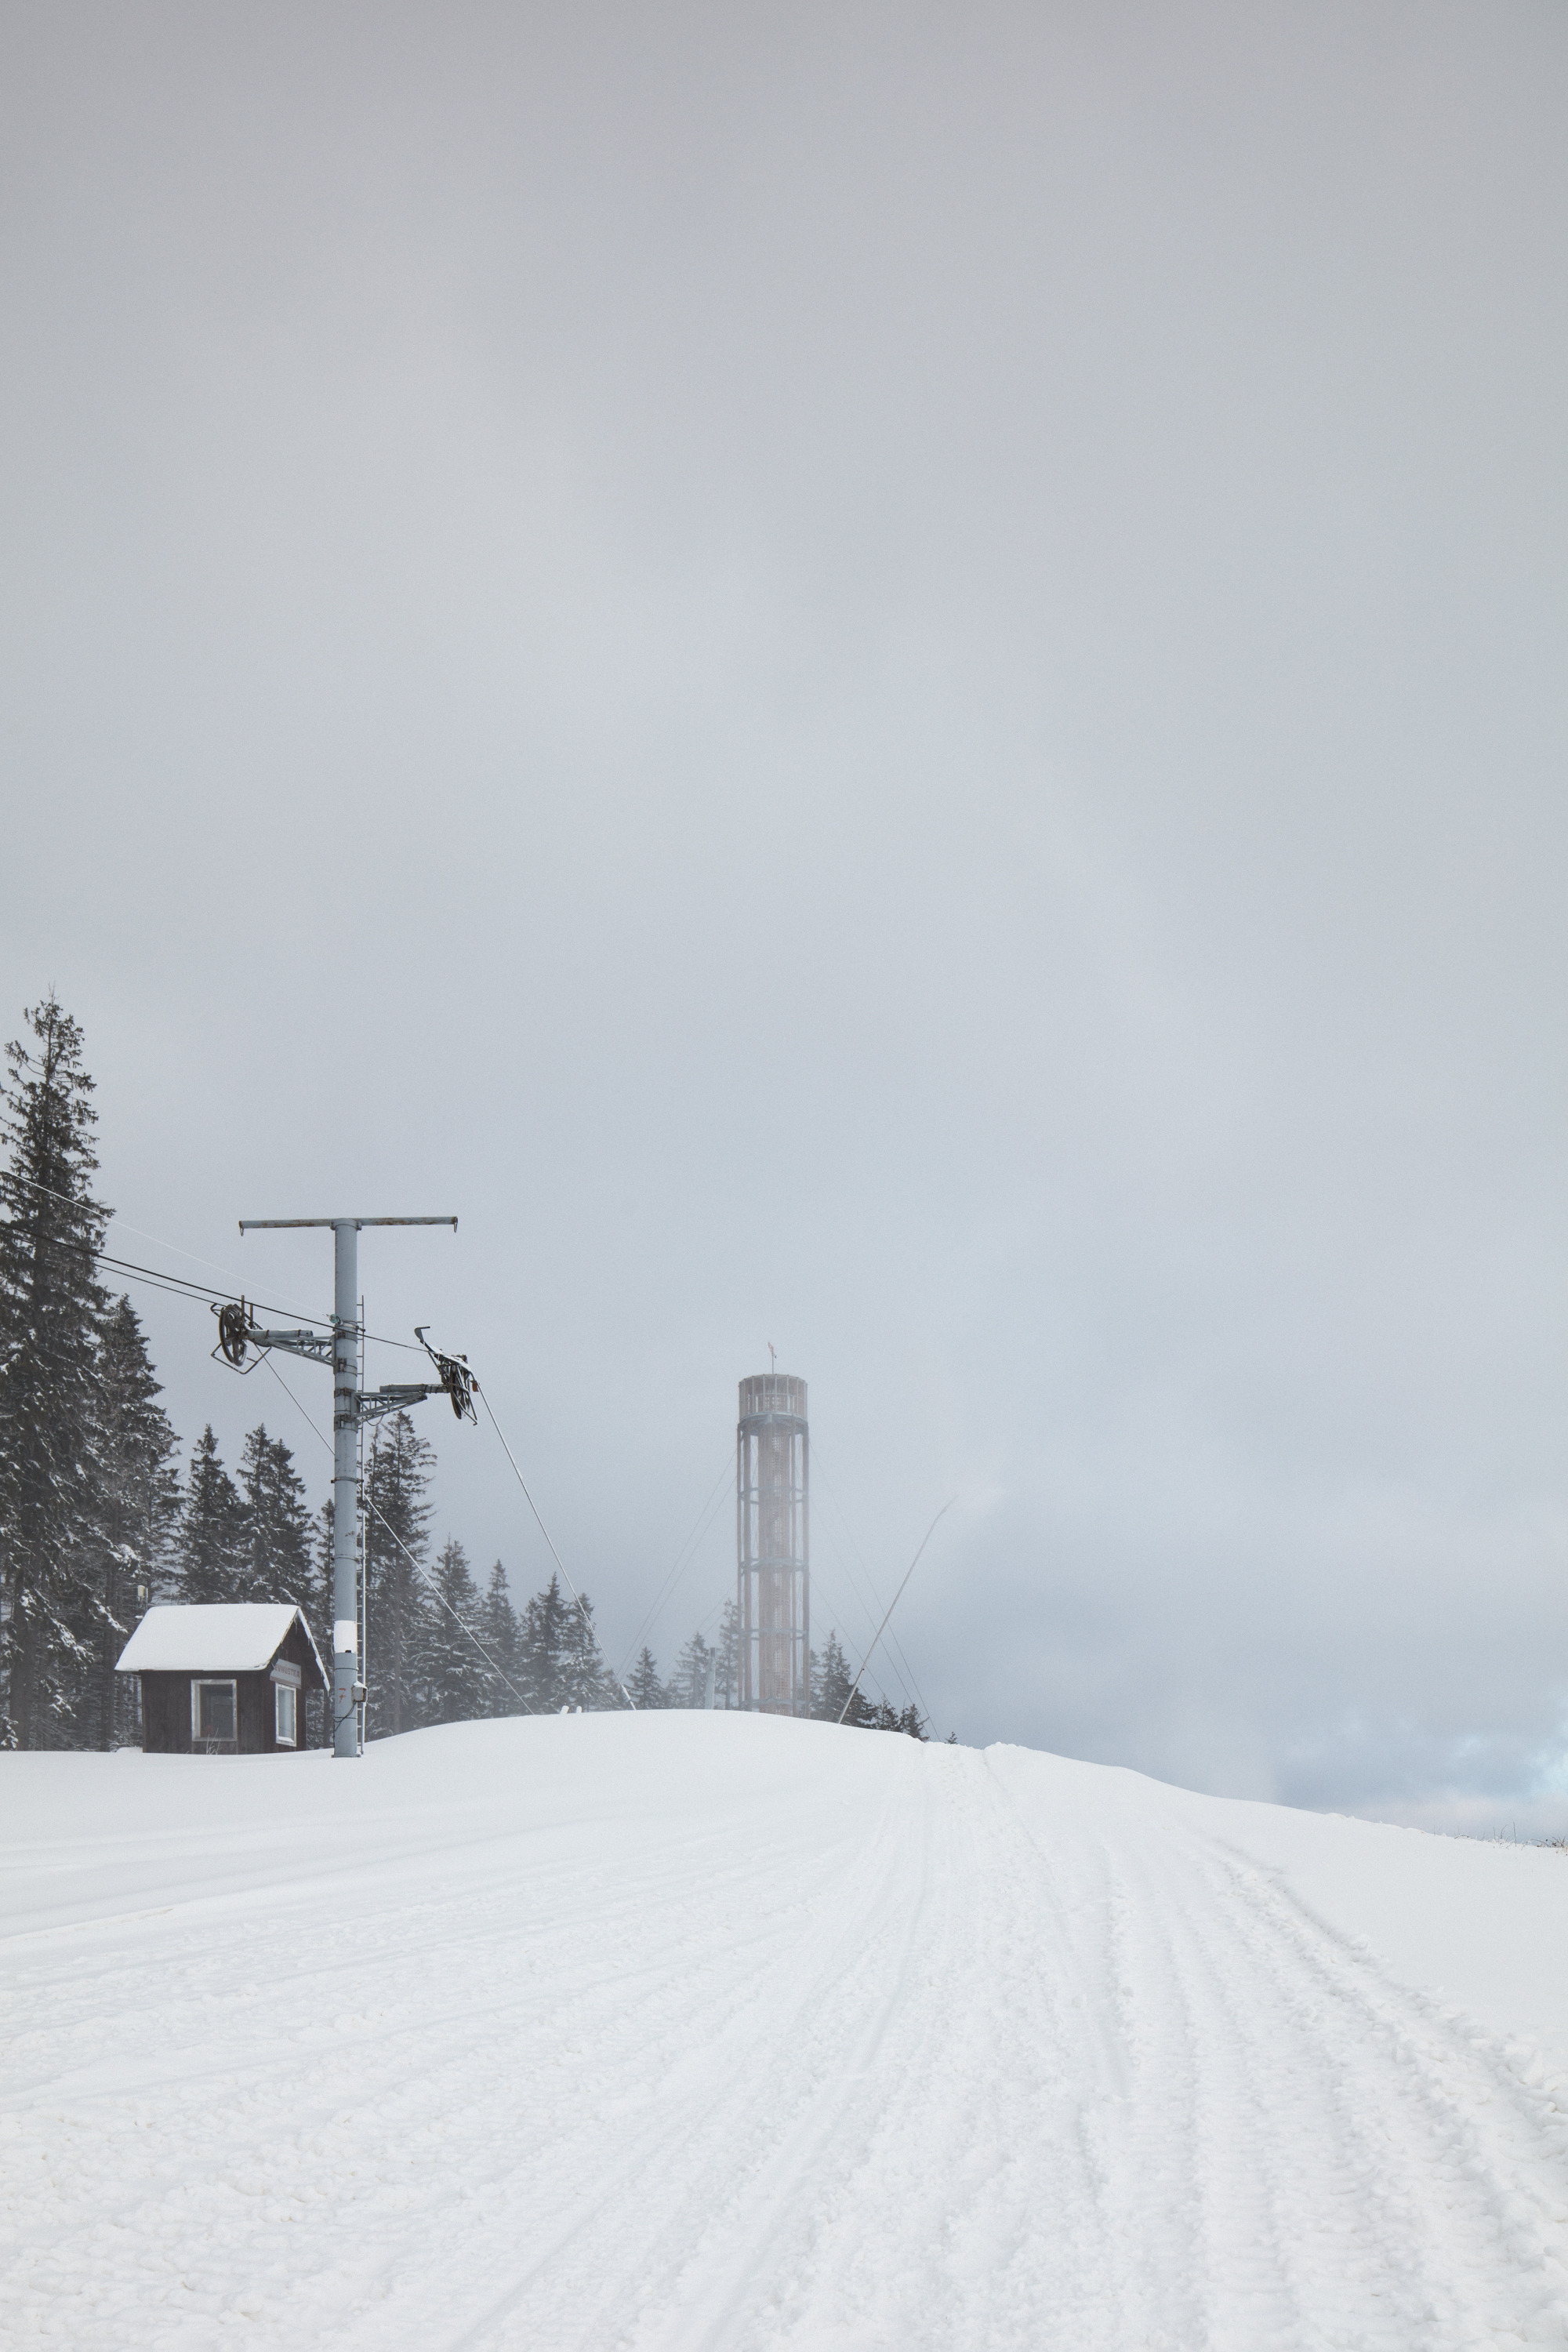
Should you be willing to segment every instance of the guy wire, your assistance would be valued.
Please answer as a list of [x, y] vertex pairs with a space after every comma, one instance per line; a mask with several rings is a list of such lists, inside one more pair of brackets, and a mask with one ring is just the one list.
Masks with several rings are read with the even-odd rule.
[[[425, 1579], [438, 1600], [502, 1682], [531, 1716], [538, 1713], [507, 1675], [436, 1584], [429, 1572], [407, 1548], [367, 1496], [364, 1507], [407, 1558], [416, 1573]], [[331, 1444], [283, 1380], [268, 1356], [264, 1360], [286, 1395], [329, 1453], [332, 1451]]]
[[[515, 1458], [489, 1402], [488, 1396], [476, 1379], [472, 1384], [481, 1397], [492, 1426], [505, 1452], [534, 1517], [561, 1573], [565, 1580], [582, 1615], [584, 1627], [592, 1636], [594, 1630], [589, 1613], [557, 1550], [529, 1489]], [[626, 1685], [617, 1678], [617, 1685], [633, 1712], [637, 1711]]]

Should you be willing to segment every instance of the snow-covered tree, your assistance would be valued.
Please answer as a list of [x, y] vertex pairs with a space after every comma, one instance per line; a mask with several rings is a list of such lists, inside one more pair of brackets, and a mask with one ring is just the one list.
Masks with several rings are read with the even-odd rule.
[[563, 1705], [587, 1702], [570, 1698], [568, 1690], [571, 1639], [568, 1619], [573, 1612], [562, 1594], [558, 1578], [553, 1572], [547, 1586], [527, 1602], [523, 1614], [520, 1647], [523, 1687], [531, 1706], [540, 1712], [553, 1712]]
[[5, 1681], [0, 1743], [29, 1748], [58, 1745], [66, 1739], [104, 1634], [105, 1609], [94, 1575], [95, 1490], [93, 1454], [100, 1396], [99, 1344], [105, 1302], [95, 1267], [109, 1213], [89, 1189], [94, 1171], [92, 1081], [83, 1066], [83, 1033], [52, 993], [25, 1014], [29, 1035], [7, 1045], [0, 1118], [8, 1155], [0, 1177], [0, 1664]]
[[488, 1669], [486, 1712], [492, 1716], [514, 1715], [523, 1710], [520, 1696], [521, 1669], [518, 1654], [520, 1631], [517, 1614], [510, 1601], [505, 1570], [499, 1558], [492, 1569], [479, 1612], [479, 1633], [494, 1667]]
[[170, 1541], [179, 1517], [179, 1486], [173, 1459], [177, 1441], [158, 1399], [161, 1393], [137, 1315], [124, 1295], [110, 1307], [100, 1330], [99, 1401], [94, 1446], [95, 1552], [103, 1610], [80, 1731], [87, 1742], [108, 1749], [132, 1727], [121, 1720], [132, 1695], [114, 1669], [121, 1647], [151, 1601], [159, 1596], [170, 1574]]
[[444, 1724], [478, 1718], [487, 1712], [489, 1670], [472, 1635], [478, 1632], [479, 1597], [461, 1543], [451, 1538], [437, 1555], [427, 1609], [423, 1681], [423, 1719], [428, 1723]]
[[[300, 1597], [308, 1623], [327, 1672], [331, 1674], [334, 1619], [333, 1592], [333, 1501], [330, 1490], [310, 1525], [309, 1569], [305, 1593]], [[325, 1743], [326, 1722], [331, 1702], [319, 1692], [308, 1691], [305, 1701], [309, 1744], [313, 1748]]]
[[825, 1654], [812, 1653], [812, 1715], [817, 1718], [837, 1723], [842, 1714], [846, 1726], [895, 1731], [923, 1740], [928, 1735], [918, 1707], [911, 1700], [902, 1711], [895, 1709], [885, 1697], [873, 1705], [862, 1687], [854, 1689], [852, 1672], [836, 1632], [831, 1630]]
[[241, 1587], [234, 1598], [265, 1601], [286, 1597], [304, 1605], [311, 1581], [310, 1520], [302, 1481], [295, 1468], [291, 1453], [284, 1440], [269, 1438], [263, 1423], [247, 1436], [240, 1466], [244, 1545]]
[[643, 1712], [667, 1707], [671, 1702], [658, 1672], [657, 1664], [648, 1647], [645, 1643], [633, 1667], [627, 1687], [635, 1706]]
[[536, 1712], [553, 1712], [564, 1706], [597, 1709], [616, 1703], [616, 1687], [599, 1646], [591, 1601], [563, 1596], [558, 1576], [552, 1572], [549, 1584], [525, 1604], [517, 1638], [517, 1668], [512, 1676]]
[[426, 1499], [434, 1456], [406, 1412], [398, 1412], [377, 1430], [366, 1464], [366, 1645], [369, 1679], [368, 1737], [385, 1737], [416, 1727], [420, 1720], [420, 1670], [426, 1644], [426, 1603], [420, 1577], [427, 1545], [430, 1508]]
[[594, 1711], [620, 1703], [614, 1681], [599, 1646], [591, 1601], [584, 1593], [569, 1607], [566, 1623], [562, 1702]]
[[706, 1703], [707, 1679], [710, 1663], [717, 1668], [717, 1653], [699, 1632], [693, 1634], [679, 1654], [669, 1685], [669, 1704], [685, 1708], [702, 1708]]
[[177, 1600], [189, 1605], [239, 1601], [246, 1571], [245, 1516], [243, 1501], [220, 1456], [212, 1427], [208, 1423], [192, 1454], [174, 1549], [174, 1582]]
[[740, 1659], [741, 1628], [738, 1604], [731, 1599], [725, 1601], [717, 1644], [715, 1706], [726, 1708], [738, 1706], [740, 1694]]
[[[837, 1724], [850, 1696], [853, 1680], [851, 1669], [835, 1630], [830, 1631], [826, 1649], [819, 1659], [814, 1652], [812, 1659], [812, 1716]], [[861, 1691], [857, 1691], [844, 1721], [852, 1727], [869, 1727], [876, 1722], [875, 1711]]]

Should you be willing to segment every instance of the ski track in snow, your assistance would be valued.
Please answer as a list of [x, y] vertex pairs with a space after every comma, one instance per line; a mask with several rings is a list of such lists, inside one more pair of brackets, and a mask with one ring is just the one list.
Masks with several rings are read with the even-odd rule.
[[[481, 2352], [555, 2346], [702, 2352], [735, 2347], [1071, 2347], [1071, 2352], [1414, 2352], [1568, 2342], [1568, 2070], [1476, 2022], [1308, 1905], [1268, 1843], [1296, 1819], [1013, 1748], [979, 1752], [735, 1717], [665, 1716], [467, 1726], [387, 1744], [345, 1775], [331, 1760], [0, 1758], [0, 1952], [5, 2025], [0, 2158], [0, 2343], [184, 2351], [230, 2343]], [[1475, 1900], [1476, 1850], [1454, 1845], [1454, 1904]], [[1568, 1864], [1526, 1854], [1522, 1901]], [[1408, 1838], [1349, 1822], [1317, 1825], [1331, 1839]]]

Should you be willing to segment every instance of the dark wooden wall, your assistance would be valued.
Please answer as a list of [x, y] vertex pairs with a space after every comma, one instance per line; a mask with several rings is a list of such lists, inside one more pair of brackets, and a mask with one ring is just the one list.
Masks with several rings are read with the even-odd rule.
[[296, 1620], [276, 1656], [300, 1668], [301, 1681], [297, 1715], [298, 1749], [278, 1748], [274, 1687], [268, 1669], [258, 1673], [194, 1677], [190, 1673], [147, 1673], [141, 1675], [144, 1752], [191, 1754], [191, 1684], [194, 1679], [233, 1679], [237, 1685], [237, 1748], [216, 1752], [284, 1753], [303, 1752], [307, 1742], [306, 1696], [326, 1686], [302, 1625]]
[[144, 1751], [163, 1753], [190, 1753], [191, 1747], [190, 1675], [157, 1672], [141, 1675]]
[[238, 1748], [241, 1753], [272, 1752], [276, 1748], [274, 1687], [267, 1673], [237, 1676]]
[[188, 1754], [193, 1752], [191, 1727], [191, 1685], [194, 1679], [232, 1680], [236, 1682], [237, 1741], [234, 1748], [204, 1748], [203, 1752], [268, 1753], [276, 1749], [273, 1687], [268, 1674], [193, 1675], [187, 1672], [142, 1675], [143, 1751]]

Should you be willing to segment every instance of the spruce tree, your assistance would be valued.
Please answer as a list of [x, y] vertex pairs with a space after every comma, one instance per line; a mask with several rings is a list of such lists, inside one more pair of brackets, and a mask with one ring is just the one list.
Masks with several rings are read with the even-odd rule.
[[868, 1717], [873, 1728], [903, 1734], [922, 1741], [928, 1738], [920, 1711], [912, 1700], [901, 1710], [895, 1709], [884, 1696]]
[[820, 1661], [813, 1654], [812, 1665], [812, 1712], [815, 1717], [835, 1723], [838, 1721], [851, 1689], [851, 1672], [835, 1631], [831, 1630], [826, 1652]]
[[[875, 1707], [861, 1688], [854, 1688], [852, 1671], [835, 1631], [830, 1632], [827, 1647], [820, 1660], [812, 1654], [812, 1713], [816, 1717], [837, 1724], [842, 1715], [846, 1727], [906, 1729], [903, 1720], [888, 1707], [886, 1701]], [[848, 1700], [847, 1713], [842, 1713]]]
[[243, 1598], [246, 1571], [245, 1512], [241, 1497], [220, 1458], [212, 1426], [207, 1424], [192, 1454], [175, 1547], [174, 1580], [176, 1596], [182, 1603], [197, 1605], [235, 1601]]
[[478, 1719], [487, 1711], [488, 1668], [471, 1633], [478, 1631], [479, 1598], [462, 1544], [453, 1538], [440, 1549], [434, 1571], [424, 1664], [423, 1718], [432, 1725]]
[[282, 1440], [270, 1439], [262, 1423], [247, 1437], [240, 1467], [244, 1525], [244, 1556], [240, 1597], [258, 1601], [288, 1598], [303, 1606], [310, 1585], [310, 1524], [303, 1484], [295, 1468], [290, 1450]]
[[670, 1699], [658, 1675], [657, 1664], [648, 1647], [645, 1643], [632, 1671], [627, 1689], [637, 1708], [645, 1712], [669, 1706]]
[[499, 1558], [492, 1569], [479, 1614], [479, 1633], [493, 1665], [488, 1669], [487, 1714], [498, 1717], [521, 1713], [523, 1705], [519, 1696], [521, 1668], [518, 1654], [520, 1628], [510, 1600], [504, 1569]]
[[684, 1708], [701, 1708], [705, 1706], [708, 1672], [710, 1661], [717, 1666], [717, 1653], [699, 1632], [693, 1634], [679, 1654], [670, 1684], [670, 1703]]
[[524, 1610], [520, 1647], [522, 1679], [521, 1685], [536, 1711], [552, 1713], [571, 1701], [568, 1693], [568, 1671], [572, 1643], [567, 1620], [571, 1612], [561, 1593], [558, 1577], [553, 1572], [547, 1587], [529, 1601]]
[[426, 1646], [427, 1606], [422, 1582], [430, 1511], [426, 1497], [435, 1456], [406, 1412], [398, 1412], [377, 1430], [366, 1464], [365, 1575], [367, 1583], [365, 1640], [369, 1690], [367, 1736], [378, 1738], [417, 1727], [421, 1716], [421, 1669]]
[[737, 1601], [731, 1598], [724, 1604], [717, 1647], [715, 1705], [726, 1708], [738, 1706], [740, 1696], [740, 1664], [741, 1622]]
[[124, 1295], [110, 1309], [100, 1327], [99, 1353], [100, 1387], [95, 1450], [96, 1547], [103, 1611], [82, 1731], [91, 1744], [108, 1749], [130, 1725], [122, 1722], [132, 1694], [114, 1670], [120, 1650], [150, 1602], [159, 1597], [169, 1571], [169, 1544], [179, 1517], [179, 1486], [173, 1459], [177, 1441], [158, 1399], [161, 1394], [139, 1319]]
[[9, 1157], [0, 1175], [0, 1570], [6, 1608], [0, 1612], [1, 1744], [29, 1748], [58, 1745], [68, 1738], [104, 1635], [106, 1612], [93, 1575], [95, 1427], [100, 1406], [99, 1331], [105, 1303], [95, 1272], [109, 1213], [92, 1195], [92, 1081], [82, 1065], [83, 1034], [52, 993], [25, 1015], [31, 1036], [7, 1045], [0, 1116]]
[[566, 1617], [562, 1699], [565, 1703], [591, 1712], [616, 1704], [616, 1685], [599, 1646], [590, 1599], [584, 1594], [569, 1608]]
[[867, 1696], [864, 1687], [856, 1687], [849, 1702], [848, 1710], [843, 1719], [847, 1727], [878, 1727], [878, 1711]]

